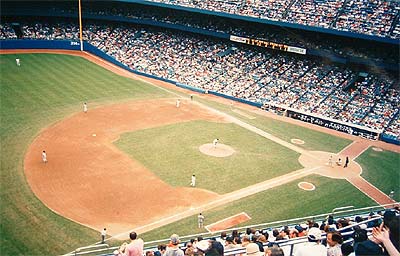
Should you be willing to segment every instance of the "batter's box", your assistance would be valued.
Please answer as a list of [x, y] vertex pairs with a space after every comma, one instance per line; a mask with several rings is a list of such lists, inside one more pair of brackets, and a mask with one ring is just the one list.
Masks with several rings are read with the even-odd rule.
[[250, 220], [251, 218], [247, 213], [243, 212], [235, 215], [205, 226], [206, 229], [210, 232], [214, 232], [224, 230], [237, 225], [246, 221]]

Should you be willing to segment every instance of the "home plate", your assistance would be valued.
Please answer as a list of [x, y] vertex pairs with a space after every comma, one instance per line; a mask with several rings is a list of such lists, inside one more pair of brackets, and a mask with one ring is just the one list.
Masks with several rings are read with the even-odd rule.
[[94, 134], [92, 134], [93, 137], [97, 137], [96, 136], [95, 132]]

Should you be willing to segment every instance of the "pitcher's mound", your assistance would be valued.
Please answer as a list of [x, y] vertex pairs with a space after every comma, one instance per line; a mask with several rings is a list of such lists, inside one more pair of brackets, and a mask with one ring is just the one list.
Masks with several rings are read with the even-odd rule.
[[226, 157], [232, 155], [235, 151], [234, 149], [229, 146], [222, 144], [218, 143], [216, 147], [214, 147], [212, 143], [208, 143], [210, 144], [204, 144], [199, 147], [200, 152], [207, 155], [217, 157]]

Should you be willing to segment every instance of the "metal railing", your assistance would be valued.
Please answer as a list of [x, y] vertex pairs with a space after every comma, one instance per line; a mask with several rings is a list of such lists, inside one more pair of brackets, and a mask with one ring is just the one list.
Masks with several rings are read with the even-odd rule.
[[[334, 208], [331, 212], [315, 215], [296, 218], [280, 221], [276, 221], [253, 225], [239, 227], [213, 232], [198, 233], [180, 237], [180, 241], [189, 241], [194, 238], [201, 237], [209, 238], [218, 237], [222, 231], [229, 232], [236, 230], [240, 233], [244, 233], [248, 227], [261, 230], [271, 230], [275, 228], [280, 228], [283, 226], [287, 226], [296, 225], [304, 222], [308, 220], [312, 220], [316, 222], [325, 220], [328, 215], [344, 218], [359, 215], [367, 215], [371, 212], [384, 211], [386, 206], [394, 206], [400, 204], [397, 202], [393, 204], [379, 205], [354, 209], [354, 206], [349, 206]], [[96, 248], [105, 244], [100, 244], [91, 246], [81, 247], [65, 256], [80, 255], [112, 255], [113, 251], [119, 248], [119, 246], [103, 248], [99, 249]], [[169, 242], [169, 238], [156, 240], [145, 242], [145, 250], [157, 250], [157, 246], [160, 244], [166, 244]], [[291, 252], [295, 244], [303, 243], [308, 239], [303, 237], [277, 242], [281, 247], [286, 246], [291, 246]], [[237, 249], [233, 249], [225, 252], [225, 255], [232, 255], [246, 252], [244, 248], [239, 248]], [[374, 221], [382, 217], [377, 217], [345, 227], [346, 229], [372, 221]]]

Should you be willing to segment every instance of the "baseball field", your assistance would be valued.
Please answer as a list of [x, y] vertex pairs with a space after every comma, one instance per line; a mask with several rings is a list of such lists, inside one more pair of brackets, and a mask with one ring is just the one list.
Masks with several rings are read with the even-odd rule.
[[[108, 227], [111, 243], [120, 243], [120, 239], [127, 239], [126, 232], [136, 229], [145, 241], [167, 238], [173, 233], [185, 235], [207, 231], [197, 228], [197, 215], [201, 210], [206, 218], [206, 224], [214, 223], [242, 212], [250, 216], [241, 226], [331, 212], [333, 208], [351, 205], [357, 208], [377, 205], [378, 196], [367, 194], [363, 188], [353, 185], [355, 177], [361, 177], [385, 194], [400, 186], [400, 177], [397, 169], [400, 164], [399, 147], [380, 142], [362, 141], [358, 138], [338, 133], [273, 115], [238, 103], [232, 108], [229, 102], [212, 96], [195, 94], [194, 101], [190, 100], [191, 93], [167, 84], [130, 75], [123, 72], [113, 72], [101, 62], [88, 57], [43, 53], [0, 53], [1, 73], [1, 129], [1, 189], [0, 208], [1, 212], [0, 255], [60, 255], [99, 241], [101, 228]], [[349, 169], [326, 167], [327, 157], [349, 155], [357, 142], [365, 148], [351, 158]], [[206, 153], [200, 151], [216, 138], [232, 151], [225, 157], [218, 156], [211, 146]], [[308, 192], [297, 185], [303, 181], [312, 183], [316, 189]], [[195, 189], [189, 186], [191, 174], [196, 174], [197, 182]], [[48, 164], [42, 163], [41, 150], [48, 152]], [[82, 103], [87, 101], [89, 108], [88, 114], [82, 111]], [[177, 98], [183, 103], [178, 109], [175, 105]], [[15, 64], [15, 58], [21, 59], [21, 67]], [[397, 190], [394, 200], [399, 201], [400, 197]], [[294, 139], [303, 143], [293, 143]]]

